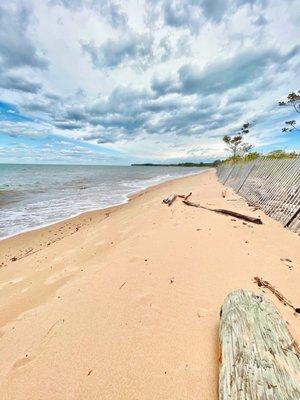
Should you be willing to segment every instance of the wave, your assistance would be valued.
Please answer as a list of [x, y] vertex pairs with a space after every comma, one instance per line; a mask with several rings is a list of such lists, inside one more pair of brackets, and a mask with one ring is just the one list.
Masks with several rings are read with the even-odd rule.
[[92, 170], [93, 174], [87, 173], [83, 176], [77, 177], [73, 175], [66, 182], [62, 171], [61, 177], [49, 178], [48, 182], [39, 177], [31, 189], [26, 191], [23, 183], [18, 182], [18, 178], [11, 186], [15, 188], [21, 185], [22, 187], [19, 193], [13, 189], [9, 198], [0, 200], [0, 240], [13, 236], [20, 233], [47, 226], [78, 215], [88, 211], [99, 210], [126, 203], [131, 195], [154, 185], [184, 176], [198, 174], [206, 169], [182, 169], [171, 171], [160, 171], [157, 167], [154, 171], [130, 169], [125, 171], [117, 170], [113, 167], [110, 171], [107, 167], [102, 170]]

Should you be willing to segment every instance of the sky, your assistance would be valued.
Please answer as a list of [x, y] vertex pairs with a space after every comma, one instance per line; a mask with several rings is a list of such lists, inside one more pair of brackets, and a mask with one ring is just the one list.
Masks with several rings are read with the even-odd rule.
[[0, 162], [17, 163], [104, 164], [126, 165], [135, 162], [155, 162], [210, 161], [228, 156], [221, 138], [226, 134], [234, 135], [244, 122], [251, 122], [252, 129], [245, 139], [254, 146], [254, 150], [265, 153], [277, 149], [300, 150], [300, 132], [285, 133], [281, 131], [285, 120], [298, 118], [290, 107], [278, 107], [278, 100], [284, 100], [288, 92], [300, 90], [300, 0], [122, 0], [1, 0], [0, 5]]

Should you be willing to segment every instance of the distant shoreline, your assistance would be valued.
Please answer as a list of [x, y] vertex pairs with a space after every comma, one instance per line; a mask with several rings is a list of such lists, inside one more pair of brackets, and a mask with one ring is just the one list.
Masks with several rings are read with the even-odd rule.
[[198, 163], [186, 162], [185, 163], [169, 164], [164, 164], [146, 163], [134, 163], [130, 165], [133, 166], [148, 166], [153, 167], [151, 166], [168, 167], [213, 167], [214, 165], [214, 163], [206, 163], [202, 162]]

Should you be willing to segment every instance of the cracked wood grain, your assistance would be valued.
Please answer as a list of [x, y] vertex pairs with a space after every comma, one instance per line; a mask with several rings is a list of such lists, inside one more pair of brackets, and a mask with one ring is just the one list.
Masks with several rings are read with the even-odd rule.
[[273, 304], [265, 298], [246, 290], [238, 290], [229, 294], [225, 300], [221, 311], [220, 330], [221, 360], [219, 380], [219, 400], [300, 400], [300, 358], [299, 349], [280, 314]]

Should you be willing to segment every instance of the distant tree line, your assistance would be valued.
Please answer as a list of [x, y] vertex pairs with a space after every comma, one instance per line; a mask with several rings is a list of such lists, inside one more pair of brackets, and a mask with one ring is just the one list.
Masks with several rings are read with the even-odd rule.
[[197, 162], [199, 163], [191, 162], [185, 162], [181, 163], [172, 163], [167, 164], [145, 163], [135, 163], [130, 165], [133, 166], [152, 166], [175, 167], [197, 167], [214, 166], [214, 163], [216, 162]]

